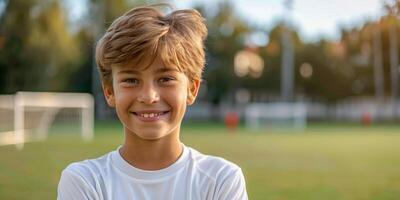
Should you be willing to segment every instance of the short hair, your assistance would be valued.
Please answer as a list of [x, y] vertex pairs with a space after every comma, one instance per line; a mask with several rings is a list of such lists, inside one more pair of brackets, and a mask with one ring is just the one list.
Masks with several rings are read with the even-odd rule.
[[165, 66], [175, 66], [191, 80], [201, 80], [201, 76], [205, 63], [204, 41], [207, 36], [207, 30], [204, 19], [198, 11], [191, 9], [176, 10], [167, 15], [163, 14], [153, 6], [142, 6], [130, 10], [118, 18], [113, 22], [99, 41], [97, 42], [95, 55], [97, 67], [101, 77], [101, 81], [107, 85], [112, 85], [111, 65], [127, 65], [141, 68], [150, 66], [159, 55]]

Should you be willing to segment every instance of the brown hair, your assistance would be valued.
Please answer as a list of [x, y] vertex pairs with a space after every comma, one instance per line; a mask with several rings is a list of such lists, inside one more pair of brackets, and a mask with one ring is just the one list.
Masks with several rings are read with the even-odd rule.
[[201, 75], [205, 62], [204, 41], [207, 35], [207, 29], [204, 23], [204, 19], [199, 12], [193, 9], [178, 10], [174, 11], [167, 15], [163, 14], [153, 6], [144, 6], [131, 9], [112, 23], [103, 36], [97, 43], [96, 50], [96, 63], [103, 83], [110, 85], [112, 81], [111, 70], [111, 65], [128, 65], [138, 67], [148, 67], [158, 55], [166, 66], [176, 66], [178, 70], [185, 73], [189, 80], [201, 80]]

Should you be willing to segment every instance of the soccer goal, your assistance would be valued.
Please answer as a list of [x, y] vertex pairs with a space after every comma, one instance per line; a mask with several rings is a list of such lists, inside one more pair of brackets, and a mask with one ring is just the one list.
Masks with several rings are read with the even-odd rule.
[[18, 149], [22, 149], [25, 142], [43, 140], [47, 138], [50, 131], [54, 129], [54, 132], [60, 132], [64, 131], [73, 134], [80, 133], [83, 140], [88, 141], [93, 138], [94, 114], [94, 102], [93, 98], [90, 94], [78, 93], [61, 93], [39, 92], [19, 92], [14, 95], [1, 95], [0, 98], [0, 127], [0, 145], [15, 144]]
[[245, 110], [245, 123], [247, 128], [254, 129], [261, 129], [286, 130], [291, 129], [289, 130], [301, 131], [305, 129], [306, 125], [306, 108], [305, 104], [301, 103], [254, 103], [248, 105]]

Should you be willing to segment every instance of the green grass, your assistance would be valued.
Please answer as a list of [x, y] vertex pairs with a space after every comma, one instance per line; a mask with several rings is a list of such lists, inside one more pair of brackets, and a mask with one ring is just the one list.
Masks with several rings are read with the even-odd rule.
[[[339, 199], [360, 199], [383, 200], [400, 199], [400, 126], [393, 124], [365, 127], [352, 124], [312, 124], [304, 133], [287, 131], [271, 132], [262, 132], [248, 131], [241, 127], [234, 133], [227, 132], [222, 125], [214, 124], [200, 124], [186, 123], [182, 130], [182, 140], [187, 146], [191, 146], [204, 153], [221, 156], [241, 165], [246, 178], [249, 198], [253, 200], [262, 199], [280, 200], [291, 199], [301, 200], [320, 199], [328, 200]], [[72, 136], [58, 133], [66, 130], [55, 132], [47, 141], [41, 142], [27, 143], [22, 151], [17, 151], [14, 146], [0, 146], [0, 199], [12, 200], [35, 199], [55, 199], [57, 185], [61, 170], [73, 161], [97, 157], [116, 148], [122, 141], [121, 126], [117, 123], [101, 123], [96, 126], [96, 136], [94, 141], [90, 143], [83, 143], [77, 135]]]

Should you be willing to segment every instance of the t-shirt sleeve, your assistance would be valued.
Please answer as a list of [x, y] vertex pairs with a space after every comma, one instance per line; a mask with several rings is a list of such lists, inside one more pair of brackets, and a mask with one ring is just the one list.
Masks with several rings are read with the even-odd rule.
[[94, 191], [94, 190], [85, 180], [82, 176], [75, 172], [71, 170], [66, 169], [62, 172], [61, 177], [58, 186], [58, 191], [57, 200], [95, 200], [99, 199]]
[[217, 200], [248, 200], [248, 198], [246, 188], [245, 180], [242, 172], [240, 168], [232, 173], [228, 174], [225, 178], [220, 184], [216, 197]]

